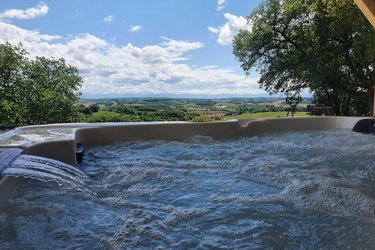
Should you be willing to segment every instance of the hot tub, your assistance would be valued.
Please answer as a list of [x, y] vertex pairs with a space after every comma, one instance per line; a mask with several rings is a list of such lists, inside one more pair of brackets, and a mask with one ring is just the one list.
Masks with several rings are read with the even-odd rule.
[[[0, 187], [0, 237], [4, 248], [27, 247], [35, 248], [56, 247], [86, 248], [175, 249], [197, 248], [202, 249], [220, 248], [224, 249], [279, 248], [371, 248], [375, 242], [374, 216], [375, 212], [375, 175], [373, 162], [375, 158], [375, 137], [350, 131], [360, 118], [328, 117], [276, 119], [234, 121], [222, 123], [201, 123], [84, 124], [43, 126], [43, 130], [51, 130], [46, 134], [60, 133], [58, 138], [49, 137], [48, 141], [34, 140], [22, 142], [22, 135], [26, 130], [29, 140], [32, 131], [41, 127], [25, 127], [16, 131], [19, 145], [12, 143], [12, 135], [7, 135], [7, 147], [22, 147], [26, 154], [48, 157], [76, 165], [88, 176], [85, 188], [30, 179], [9, 177]], [[76, 164], [75, 149], [77, 142], [86, 146], [87, 152], [82, 163]]]

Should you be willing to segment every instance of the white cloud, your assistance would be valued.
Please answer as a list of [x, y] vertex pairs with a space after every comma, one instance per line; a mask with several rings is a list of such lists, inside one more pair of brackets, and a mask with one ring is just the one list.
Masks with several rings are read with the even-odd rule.
[[219, 29], [214, 27], [208, 27], [208, 29], [211, 33], [218, 34], [219, 33]]
[[180, 57], [182, 54], [183, 53], [192, 50], [198, 49], [204, 47], [204, 44], [200, 42], [179, 41], [178, 41], [165, 37], [160, 37], [164, 40], [163, 45], [165, 45], [171, 53], [172, 52], [177, 52]]
[[136, 32], [140, 31], [143, 27], [139, 25], [134, 25], [136, 26], [131, 26], [130, 32]]
[[114, 16], [110, 15], [106, 17], [102, 20], [105, 22], [112, 22], [114, 20]]
[[202, 96], [239, 95], [264, 94], [259, 88], [256, 79], [249, 79], [230, 70], [220, 68], [210, 65], [199, 67], [192, 67], [185, 63], [189, 52], [202, 48], [204, 44], [199, 42], [179, 41], [162, 36], [160, 44], [138, 47], [130, 44], [119, 46], [90, 34], [83, 34], [79, 36], [57, 40], [59, 36], [41, 34], [36, 31], [25, 30], [11, 24], [0, 22], [0, 43], [9, 42], [13, 44], [23, 43], [24, 47], [29, 53], [29, 57], [42, 56], [59, 58], [64, 57], [68, 63], [77, 67], [84, 80], [82, 91], [86, 96], [96, 96], [100, 95], [119, 96], [155, 95], [168, 96], [180, 95], [185, 96]]
[[217, 0], [217, 5], [216, 10], [219, 11], [220, 11], [226, 7], [227, 3], [227, 1], [225, 0]]
[[30, 19], [46, 15], [48, 12], [49, 8], [45, 3], [41, 2], [36, 7], [25, 9], [27, 10], [17, 9], [10, 9], [0, 13], [0, 19], [10, 19], [14, 18], [19, 19]]
[[240, 30], [247, 30], [251, 31], [251, 23], [244, 17], [240, 16], [236, 16], [229, 13], [225, 13], [224, 16], [227, 20], [227, 22], [222, 26], [217, 28], [213, 27], [208, 28], [210, 32], [218, 34], [218, 37], [217, 42], [222, 45], [231, 45], [233, 40], [233, 37], [238, 34]]
[[6, 23], [0, 21], [0, 31], [1, 35], [0, 38], [0, 42], [3, 43], [7, 41], [11, 43], [26, 42], [40, 42], [56, 40], [61, 38], [60, 36], [52, 35], [40, 34], [39, 31], [31, 31], [19, 28], [16, 26]]

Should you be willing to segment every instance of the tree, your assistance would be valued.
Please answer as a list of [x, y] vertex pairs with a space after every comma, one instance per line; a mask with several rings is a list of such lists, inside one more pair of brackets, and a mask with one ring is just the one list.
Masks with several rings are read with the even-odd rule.
[[91, 105], [90, 104], [89, 108], [92, 113], [94, 113], [99, 112], [100, 108], [100, 106], [95, 104]]
[[22, 45], [14, 46], [8, 44], [0, 44], [0, 123], [12, 123], [17, 125], [36, 124], [40, 124], [75, 121], [77, 117], [77, 111], [75, 106], [78, 102], [80, 93], [79, 89], [82, 83], [82, 78], [79, 76], [78, 71], [75, 67], [67, 65], [63, 59], [57, 59], [41, 57], [31, 60], [26, 57], [27, 53], [22, 47]]
[[291, 112], [291, 116], [294, 117], [294, 112], [295, 114], [298, 104], [302, 101], [302, 97], [300, 95], [296, 94], [291, 94], [293, 95], [288, 95], [285, 100], [286, 104], [290, 105], [287, 111], [287, 116], [289, 116], [289, 112]]
[[373, 97], [373, 92], [372, 88], [375, 84], [375, 32], [373, 28], [368, 22], [352, 0], [265, 0], [248, 18], [252, 25], [252, 31], [243, 30], [235, 37], [233, 51], [236, 59], [240, 61], [246, 74], [255, 66], [261, 74], [259, 85], [271, 94], [281, 92], [290, 95], [298, 94], [304, 89], [310, 90], [317, 101], [322, 102], [334, 108], [336, 115], [353, 115], [368, 114], [372, 107]]
[[20, 99], [20, 92], [22, 91], [22, 87], [20, 83], [23, 81], [22, 75], [27, 63], [25, 56], [26, 52], [21, 46], [12, 46], [8, 44], [4, 45], [0, 43], [0, 123], [10, 123], [19, 124], [22, 119], [18, 111], [18, 105], [16, 100]]
[[77, 106], [77, 110], [78, 112], [83, 114], [86, 115], [91, 115], [92, 113], [92, 109], [91, 111], [90, 107], [86, 107], [85, 105], [81, 104]]

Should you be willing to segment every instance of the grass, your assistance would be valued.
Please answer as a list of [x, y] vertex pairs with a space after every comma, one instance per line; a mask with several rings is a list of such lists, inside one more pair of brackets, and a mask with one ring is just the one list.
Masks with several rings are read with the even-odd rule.
[[[240, 119], [259, 118], [275, 118], [285, 116], [287, 115], [287, 112], [263, 112], [259, 113], [245, 113], [240, 115], [234, 116], [226, 116], [225, 115], [224, 120], [236, 119]], [[305, 112], [297, 112], [293, 115], [296, 116], [309, 116], [309, 114]]]

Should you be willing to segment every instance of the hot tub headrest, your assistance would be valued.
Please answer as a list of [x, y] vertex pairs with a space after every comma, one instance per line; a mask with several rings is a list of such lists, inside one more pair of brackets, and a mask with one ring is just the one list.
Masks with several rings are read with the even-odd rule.
[[16, 128], [16, 126], [11, 124], [0, 124], [0, 130], [10, 130]]
[[353, 128], [353, 131], [363, 133], [371, 134], [375, 134], [375, 119], [362, 119], [357, 122]]

